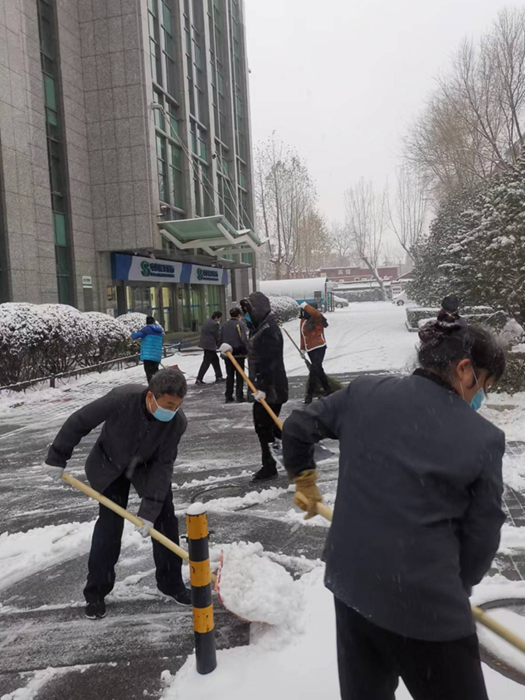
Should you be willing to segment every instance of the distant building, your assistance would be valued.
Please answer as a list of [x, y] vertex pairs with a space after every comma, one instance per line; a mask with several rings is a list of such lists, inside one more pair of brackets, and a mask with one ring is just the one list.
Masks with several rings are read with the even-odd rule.
[[243, 0], [14, 0], [2, 0], [0, 16], [0, 302], [67, 303], [85, 311], [95, 310], [117, 314], [135, 310], [152, 314], [169, 330], [195, 330], [212, 311], [246, 295], [256, 288], [256, 254], [260, 243], [253, 229], [254, 214], [248, 78]]
[[[337, 268], [321, 268], [320, 273], [321, 276], [326, 276], [330, 281], [342, 283], [343, 282], [358, 282], [368, 280], [374, 280], [373, 276], [368, 268], [348, 267], [341, 267]], [[399, 267], [379, 267], [377, 270], [379, 277], [384, 280], [394, 280], [398, 278], [399, 274]]]

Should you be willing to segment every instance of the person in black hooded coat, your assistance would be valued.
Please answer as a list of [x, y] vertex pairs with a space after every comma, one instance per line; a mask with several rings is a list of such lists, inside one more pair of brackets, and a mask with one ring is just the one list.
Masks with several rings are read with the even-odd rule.
[[256, 481], [271, 479], [277, 476], [276, 462], [271, 451], [271, 444], [281, 440], [281, 432], [259, 400], [265, 399], [278, 417], [284, 403], [288, 402], [288, 385], [283, 356], [283, 337], [276, 318], [271, 309], [269, 299], [260, 292], [253, 292], [248, 298], [241, 301], [241, 306], [251, 333], [249, 345], [250, 376], [258, 392], [254, 395], [255, 399], [253, 414], [255, 429], [261, 445], [262, 455], [262, 468], [253, 476]]

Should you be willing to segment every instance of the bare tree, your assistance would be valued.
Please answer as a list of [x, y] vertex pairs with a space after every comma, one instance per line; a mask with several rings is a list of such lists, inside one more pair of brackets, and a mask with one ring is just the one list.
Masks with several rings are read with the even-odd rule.
[[330, 225], [329, 236], [331, 249], [335, 256], [334, 264], [337, 266], [346, 266], [352, 263], [355, 256], [354, 252], [353, 241], [350, 229], [347, 223], [334, 222]]
[[388, 299], [384, 284], [377, 270], [381, 254], [384, 235], [387, 223], [387, 201], [386, 192], [376, 193], [372, 182], [361, 178], [357, 185], [348, 189], [345, 193], [346, 223], [349, 227], [356, 253], [370, 271], [379, 285], [384, 301]]
[[425, 179], [418, 173], [405, 164], [398, 171], [393, 206], [388, 196], [387, 201], [390, 226], [394, 232], [401, 246], [411, 260], [415, 263], [419, 244], [424, 236], [429, 208], [428, 187]]
[[302, 276], [309, 277], [313, 277], [317, 275], [319, 270], [325, 264], [330, 251], [331, 244], [326, 224], [322, 216], [314, 208], [310, 208], [304, 218], [302, 226], [299, 232], [299, 247], [296, 260], [296, 270]]
[[271, 259], [275, 268], [275, 278], [280, 279], [285, 275], [289, 278], [294, 269], [300, 245], [301, 232], [304, 228], [305, 219], [316, 199], [315, 189], [307, 167], [295, 151], [284, 145], [274, 133], [267, 143], [258, 147], [256, 154], [256, 198], [258, 217], [270, 242]]
[[501, 11], [491, 30], [476, 44], [469, 40], [463, 41], [453, 58], [450, 68], [438, 81], [438, 86], [429, 99], [423, 112], [411, 128], [406, 141], [407, 159], [421, 169], [433, 184], [435, 193], [438, 198], [460, 186], [465, 187], [490, 179], [496, 170], [502, 171], [511, 168], [520, 152], [524, 137], [523, 126], [525, 115], [525, 8], [511, 8]]

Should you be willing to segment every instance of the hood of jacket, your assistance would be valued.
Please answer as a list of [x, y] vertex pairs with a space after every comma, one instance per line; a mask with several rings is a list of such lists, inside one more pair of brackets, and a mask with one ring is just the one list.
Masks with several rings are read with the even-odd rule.
[[147, 333], [155, 335], [163, 335], [163, 330], [161, 326], [157, 324], [149, 324], [144, 329]]
[[272, 312], [270, 302], [267, 296], [258, 291], [250, 294], [248, 300], [250, 308], [249, 312], [254, 326], [257, 328], [269, 317]]

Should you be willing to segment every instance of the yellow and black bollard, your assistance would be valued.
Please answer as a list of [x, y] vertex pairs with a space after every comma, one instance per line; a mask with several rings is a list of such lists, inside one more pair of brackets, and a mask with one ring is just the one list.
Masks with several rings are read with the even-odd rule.
[[209, 559], [209, 544], [207, 519], [204, 504], [195, 503], [187, 510], [187, 523], [191, 592], [192, 597], [197, 673], [204, 675], [210, 673], [215, 669], [217, 664], [216, 655], [212, 598], [211, 573]]

